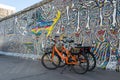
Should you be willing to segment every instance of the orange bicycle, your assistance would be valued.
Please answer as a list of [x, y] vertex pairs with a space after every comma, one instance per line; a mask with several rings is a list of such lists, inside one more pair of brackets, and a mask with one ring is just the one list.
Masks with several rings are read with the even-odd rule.
[[[58, 49], [56, 45], [56, 41], [57, 40], [52, 39], [52, 40], [55, 44], [53, 45], [52, 50], [51, 50], [47, 52], [45, 52], [45, 53], [42, 57], [41, 61], [43, 66], [48, 69], [52, 70], [57, 68], [60, 67], [61, 61], [65, 63], [65, 65], [66, 65], [70, 66], [72, 70], [75, 70], [73, 71], [79, 74], [83, 74], [87, 72], [89, 67], [89, 63], [88, 59], [85, 54], [78, 52], [80, 53], [76, 52], [76, 53], [71, 52], [72, 47], [69, 51], [67, 48], [66, 49], [62, 43], [61, 50]], [[72, 41], [74, 40], [71, 40], [67, 42], [71, 43], [74, 42]], [[49, 50], [48, 48], [47, 50]]]

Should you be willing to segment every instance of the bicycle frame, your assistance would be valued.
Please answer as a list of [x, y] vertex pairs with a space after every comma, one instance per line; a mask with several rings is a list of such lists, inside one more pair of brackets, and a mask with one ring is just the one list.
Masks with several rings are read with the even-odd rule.
[[[62, 44], [62, 51], [61, 52], [57, 49], [56, 45], [54, 45], [52, 51], [52, 57], [54, 57], [56, 51], [58, 55], [62, 60], [64, 60], [66, 64], [77, 64], [78, 63], [77, 58], [78, 57], [74, 55], [70, 55], [72, 54], [68, 51], [70, 50], [67, 50]], [[63, 52], [66, 52], [66, 56], [63, 56]], [[69, 58], [70, 58], [72, 59], [73, 60], [69, 62]]]

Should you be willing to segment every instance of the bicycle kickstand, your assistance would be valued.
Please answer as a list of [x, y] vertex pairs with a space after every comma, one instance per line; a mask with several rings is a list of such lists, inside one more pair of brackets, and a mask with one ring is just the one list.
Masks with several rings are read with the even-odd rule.
[[63, 73], [67, 68], [71, 68], [69, 70], [70, 72], [72, 69], [70, 65], [66, 65], [62, 70], [60, 73], [63, 74]]

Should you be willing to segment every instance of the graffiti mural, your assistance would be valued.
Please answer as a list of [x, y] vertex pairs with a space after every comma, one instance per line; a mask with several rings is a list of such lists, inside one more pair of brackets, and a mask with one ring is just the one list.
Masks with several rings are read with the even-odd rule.
[[[48, 38], [46, 38], [50, 36], [54, 37], [56, 34], [60, 34], [62, 36], [66, 36], [75, 40], [75, 43], [79, 43], [83, 45], [84, 46], [90, 46], [94, 45], [96, 47], [95, 48], [91, 50], [95, 54], [98, 66], [104, 69], [111, 69], [116, 70], [118, 71], [120, 67], [120, 0], [51, 0], [53, 1], [43, 5], [26, 12], [5, 20], [1, 21], [0, 24], [0, 28], [1, 32], [0, 33], [2, 40], [4, 39], [4, 44], [1, 44], [0, 49], [6, 51], [15, 52], [29, 54], [41, 55], [43, 51], [43, 47], [51, 45], [47, 42]], [[7, 45], [5, 46], [2, 45]]]

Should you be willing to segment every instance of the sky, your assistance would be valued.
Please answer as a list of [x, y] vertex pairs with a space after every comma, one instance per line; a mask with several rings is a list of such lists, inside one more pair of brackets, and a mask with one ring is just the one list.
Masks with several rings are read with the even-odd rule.
[[41, 1], [43, 0], [0, 0], [0, 4], [2, 4], [14, 7], [16, 8], [16, 12], [17, 12], [24, 9], [25, 8], [26, 8], [32, 5]]

